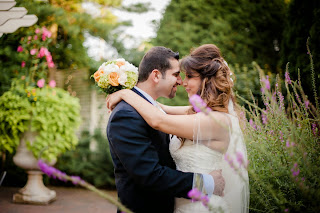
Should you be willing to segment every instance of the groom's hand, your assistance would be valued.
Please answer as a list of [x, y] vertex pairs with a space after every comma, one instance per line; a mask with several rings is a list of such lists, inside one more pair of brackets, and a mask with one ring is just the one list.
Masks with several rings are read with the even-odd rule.
[[213, 177], [214, 181], [214, 190], [213, 194], [220, 196], [224, 196], [224, 193], [223, 193], [225, 186], [225, 181], [222, 175], [222, 170], [216, 170], [214, 171], [213, 171], [209, 174]]

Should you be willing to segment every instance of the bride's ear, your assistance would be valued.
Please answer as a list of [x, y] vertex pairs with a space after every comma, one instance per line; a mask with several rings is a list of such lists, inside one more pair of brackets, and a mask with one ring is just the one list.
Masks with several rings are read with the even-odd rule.
[[155, 69], [154, 69], [150, 75], [151, 78], [153, 82], [158, 83], [162, 77], [162, 74], [159, 70]]

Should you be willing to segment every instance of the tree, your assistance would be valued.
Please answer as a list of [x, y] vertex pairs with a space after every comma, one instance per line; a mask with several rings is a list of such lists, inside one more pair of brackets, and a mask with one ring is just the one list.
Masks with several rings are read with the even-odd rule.
[[[99, 8], [98, 15], [91, 15], [85, 12], [85, 9], [80, 5], [86, 1], [80, 0], [72, 0], [68, 1], [58, 0], [39, 1], [27, 0], [28, 1], [17, 0], [17, 6], [24, 6], [28, 11], [28, 13], [38, 15], [38, 26], [46, 26], [52, 33], [52, 43], [49, 47], [57, 69], [77, 69], [83, 67], [91, 68], [92, 72], [101, 64], [88, 56], [86, 47], [82, 46], [85, 39], [85, 33], [102, 38], [109, 44], [117, 49], [119, 54], [121, 54], [127, 51], [124, 47], [122, 42], [117, 35], [122, 32], [119, 29], [115, 34], [114, 30], [121, 26], [128, 26], [131, 22], [120, 22], [115, 15], [112, 15], [111, 8], [116, 8], [124, 10], [128, 10], [139, 13], [149, 10], [149, 5], [140, 3], [125, 7], [122, 6], [122, 0], [91, 0], [90, 2], [98, 8]], [[1, 59], [0, 63], [1, 71], [0, 78], [1, 82], [0, 89], [0, 95], [10, 88], [11, 79], [17, 76], [20, 67], [21, 61], [18, 60], [17, 55], [18, 40], [30, 30], [35, 30], [35, 26], [28, 28], [22, 28], [11, 34], [3, 35], [0, 39], [0, 55]]]
[[189, 0], [177, 0], [171, 2], [168, 6], [162, 20], [159, 25], [157, 36], [153, 41], [153, 45], [161, 45], [172, 48], [173, 50], [178, 51], [183, 55], [189, 54], [189, 49], [207, 43], [214, 43], [220, 48], [226, 59], [229, 63], [249, 64], [253, 61], [257, 61], [260, 66], [265, 66], [274, 71], [279, 59], [279, 45], [277, 44], [281, 42], [282, 29], [284, 22], [286, 7], [285, 1], [274, 0], [270, 1], [266, 0], [201, 0], [197, 1]]
[[301, 0], [292, 0], [289, 6], [286, 25], [283, 34], [283, 41], [281, 47], [281, 66], [284, 68], [289, 61], [289, 67], [290, 73], [294, 79], [298, 79], [298, 68], [300, 71], [300, 80], [305, 92], [311, 100], [314, 100], [313, 89], [309, 56], [306, 44], [308, 37], [310, 38], [309, 43], [310, 50], [313, 57], [315, 74], [315, 82], [317, 86], [318, 95], [320, 90], [320, 76], [319, 72], [320, 66], [320, 42], [319, 38], [320, 28], [320, 2], [316, 0], [305, 1]]
[[[215, 44], [220, 48], [223, 55], [230, 67], [240, 67], [235, 70], [237, 79], [245, 80], [243, 82], [237, 81], [235, 86], [241, 96], [250, 97], [248, 90], [253, 90], [253, 94], [258, 95], [260, 91], [258, 74], [252, 65], [252, 61], [256, 61], [260, 66], [268, 71], [278, 72], [277, 66], [280, 59], [279, 50], [287, 5], [285, 1], [273, 0], [203, 0], [196, 1], [189, 0], [174, 0], [169, 4], [163, 17], [158, 26], [157, 36], [151, 43], [156, 46], [165, 46], [170, 48], [175, 51], [179, 51], [181, 56], [189, 54], [190, 49], [207, 43], [211, 43]], [[162, 99], [159, 100], [167, 104], [180, 105], [188, 104], [186, 94], [183, 94], [183, 90], [178, 90], [177, 97], [171, 101]], [[245, 81], [249, 81], [254, 86], [249, 88]], [[250, 72], [237, 72], [246, 69], [250, 69]], [[243, 86], [247, 87], [244, 90]]]

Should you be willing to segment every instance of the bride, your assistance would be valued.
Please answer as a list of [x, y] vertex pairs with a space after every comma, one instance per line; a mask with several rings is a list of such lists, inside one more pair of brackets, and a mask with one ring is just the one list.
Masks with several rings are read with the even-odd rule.
[[[205, 207], [199, 202], [191, 202], [190, 200], [182, 198], [176, 198], [175, 213], [208, 212], [210, 208], [215, 212], [249, 212], [249, 185], [248, 174], [246, 169], [247, 163], [247, 158], [246, 149], [241, 131], [237, 114], [234, 108], [234, 96], [232, 91], [233, 83], [230, 77], [231, 72], [227, 64], [221, 56], [220, 51], [214, 44], [205, 44], [193, 50], [190, 55], [182, 59], [180, 68], [185, 74], [185, 78], [183, 84], [190, 99], [194, 95], [199, 95], [208, 107], [206, 112], [196, 112], [197, 107], [187, 106], [177, 106], [175, 107], [159, 104], [161, 111], [149, 103], [134, 92], [130, 90], [121, 90], [108, 96], [107, 101], [107, 107], [112, 110], [116, 104], [123, 100], [135, 108], [148, 124], [153, 128], [172, 135], [170, 143], [170, 152], [176, 164], [178, 170], [185, 172], [204, 173], [209, 173], [214, 170], [222, 169], [222, 173], [225, 179], [226, 184], [223, 198], [216, 195], [209, 196], [209, 209]], [[202, 187], [194, 181], [194, 188]]]

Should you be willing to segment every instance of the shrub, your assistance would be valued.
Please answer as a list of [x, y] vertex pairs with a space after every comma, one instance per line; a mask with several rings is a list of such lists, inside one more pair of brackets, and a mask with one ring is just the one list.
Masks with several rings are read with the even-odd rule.
[[[318, 104], [314, 106], [305, 95], [299, 80], [295, 81], [291, 80], [289, 74], [287, 66], [284, 82], [277, 76], [276, 82], [273, 89], [267, 88], [268, 83], [267, 78], [261, 69], [260, 74], [262, 92], [263, 108], [258, 107], [254, 100], [252, 103], [242, 99], [247, 104], [248, 109], [243, 108], [249, 121], [245, 123], [244, 130], [247, 145], [249, 161], [250, 190], [251, 194], [250, 199], [250, 208], [252, 212], [320, 212], [320, 176], [320, 159], [319, 155], [320, 151], [319, 126], [320, 118]], [[286, 96], [284, 96], [280, 86], [284, 83], [286, 91]]]

